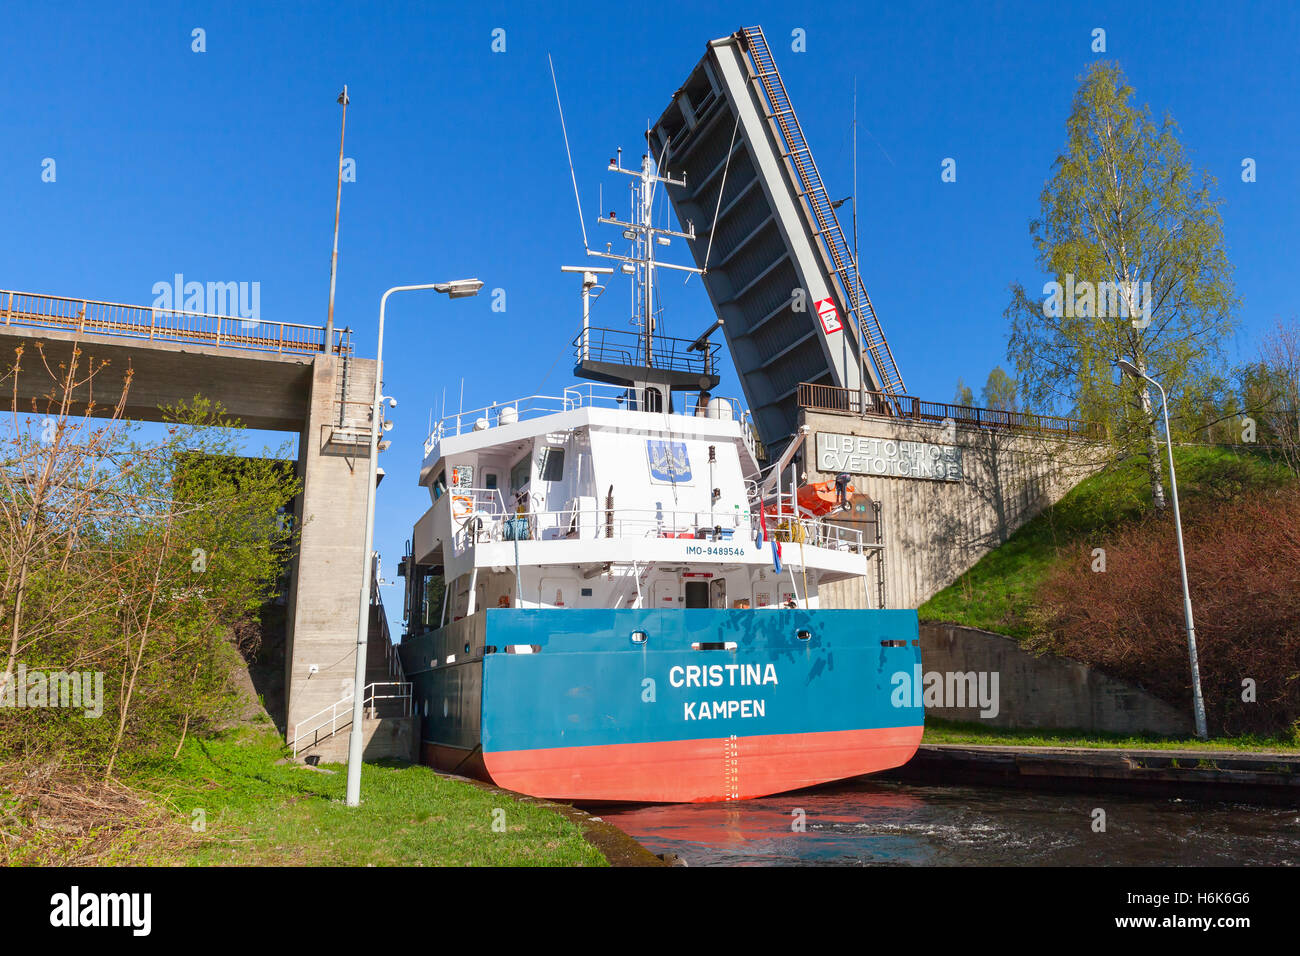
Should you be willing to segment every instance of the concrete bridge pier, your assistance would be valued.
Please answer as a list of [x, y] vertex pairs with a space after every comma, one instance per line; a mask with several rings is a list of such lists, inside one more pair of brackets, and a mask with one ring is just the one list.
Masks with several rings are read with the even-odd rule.
[[301, 537], [293, 569], [285, 648], [286, 732], [291, 738], [296, 726], [351, 693], [354, 678], [358, 596], [361, 587], [368, 464], [369, 402], [373, 396], [375, 361], [322, 355], [313, 358], [306, 415], [300, 432], [297, 472], [303, 483], [295, 514]]

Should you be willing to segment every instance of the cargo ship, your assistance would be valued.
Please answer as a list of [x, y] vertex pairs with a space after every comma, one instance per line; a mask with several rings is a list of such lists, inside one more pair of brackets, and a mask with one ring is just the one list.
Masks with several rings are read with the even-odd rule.
[[646, 154], [637, 168], [623, 168], [621, 151], [608, 170], [631, 177], [632, 215], [601, 217], [628, 239], [627, 253], [593, 251], [634, 282], [633, 307], [611, 328], [592, 325], [591, 311], [614, 267], [563, 267], [581, 280], [582, 328], [573, 340], [575, 384], [555, 395], [515, 398], [440, 418], [427, 439], [418, 482], [430, 492], [431, 506], [416, 524], [399, 570], [405, 581], [405, 631], [399, 650], [406, 680], [411, 681], [424, 763], [534, 796], [586, 802], [700, 802], [754, 798], [886, 770], [910, 760], [922, 736], [923, 708], [895, 692], [895, 674], [911, 675], [921, 662], [915, 610], [822, 608], [818, 590], [846, 579], [870, 594], [880, 538], [843, 519], [858, 500], [850, 483], [822, 486], [800, 483], [798, 467], [806, 426], [767, 458], [739, 401], [719, 394], [717, 322], [693, 340], [665, 335], [654, 284], [657, 270], [702, 271], [657, 258], [660, 249], [695, 233], [653, 226], [655, 188], [676, 182]]

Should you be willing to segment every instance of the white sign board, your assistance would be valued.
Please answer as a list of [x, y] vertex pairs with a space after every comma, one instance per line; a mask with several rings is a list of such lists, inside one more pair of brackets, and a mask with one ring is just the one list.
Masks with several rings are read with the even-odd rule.
[[961, 448], [954, 446], [820, 432], [816, 435], [816, 468], [823, 473], [836, 474], [842, 472], [853, 474], [938, 480], [959, 481], [963, 478]]

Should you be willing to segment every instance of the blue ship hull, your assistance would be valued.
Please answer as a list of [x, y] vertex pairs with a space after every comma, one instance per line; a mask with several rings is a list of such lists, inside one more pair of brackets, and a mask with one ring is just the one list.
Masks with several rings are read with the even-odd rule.
[[923, 708], [896, 688], [898, 673], [910, 678], [921, 663], [915, 610], [547, 610], [493, 609], [445, 628], [405, 640], [400, 649], [421, 722], [424, 759], [440, 767], [481, 776], [509, 789], [547, 798], [684, 802], [756, 797], [878, 771], [907, 762], [920, 741]]

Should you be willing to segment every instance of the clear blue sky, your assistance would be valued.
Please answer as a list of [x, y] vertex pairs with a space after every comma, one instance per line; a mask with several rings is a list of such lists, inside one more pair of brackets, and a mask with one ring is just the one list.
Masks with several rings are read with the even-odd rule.
[[[415, 481], [429, 413], [445, 389], [453, 407], [463, 375], [466, 407], [562, 387], [570, 378], [568, 344], [580, 320], [574, 283], [558, 266], [582, 261], [581, 241], [546, 58], [554, 56], [590, 232], [598, 183], [623, 211], [624, 181], [602, 171], [615, 146], [640, 156], [644, 123], [657, 117], [711, 39], [752, 23], [763, 25], [832, 197], [851, 192], [851, 89], [858, 83], [860, 228], [864, 277], [910, 393], [949, 401], [958, 375], [978, 389], [991, 367], [1004, 361], [1007, 285], [1039, 283], [1026, 228], [1051, 163], [1063, 144], [1065, 116], [1098, 26], [1142, 101], [1175, 117], [1195, 162], [1219, 179], [1229, 257], [1235, 265], [1242, 333], [1227, 351], [1235, 361], [1254, 356], [1261, 330], [1298, 313], [1294, 292], [1300, 200], [1292, 164], [1300, 152], [1299, 14], [1295, 4], [1153, 3], [654, 4], [651, 8], [576, 2], [563, 4], [5, 4], [0, 170], [0, 287], [148, 304], [153, 284], [180, 272], [199, 281], [260, 281], [263, 318], [323, 324], [326, 311], [341, 85], [350, 85], [347, 154], [356, 161], [357, 181], [344, 187], [336, 321], [354, 328], [360, 355], [372, 355], [378, 298], [391, 285], [476, 276], [506, 292], [506, 313], [493, 313], [489, 296], [453, 302], [429, 293], [395, 298], [390, 307], [385, 389], [400, 400], [380, 498], [376, 540], [389, 580], [411, 526], [429, 502]], [[694, 280], [665, 288], [669, 333], [695, 334], [712, 320], [706, 294]], [[602, 306], [610, 323], [628, 295], [617, 283]], [[1240, 181], [1242, 158], [1257, 160], [1258, 182]], [[939, 180], [944, 157], [957, 159], [957, 183]], [[807, 53], [790, 52], [793, 29], [806, 30]], [[191, 52], [193, 28], [206, 30], [206, 53]], [[40, 179], [46, 157], [56, 160], [57, 182]], [[489, 48], [497, 27], [506, 30], [506, 53]]]

